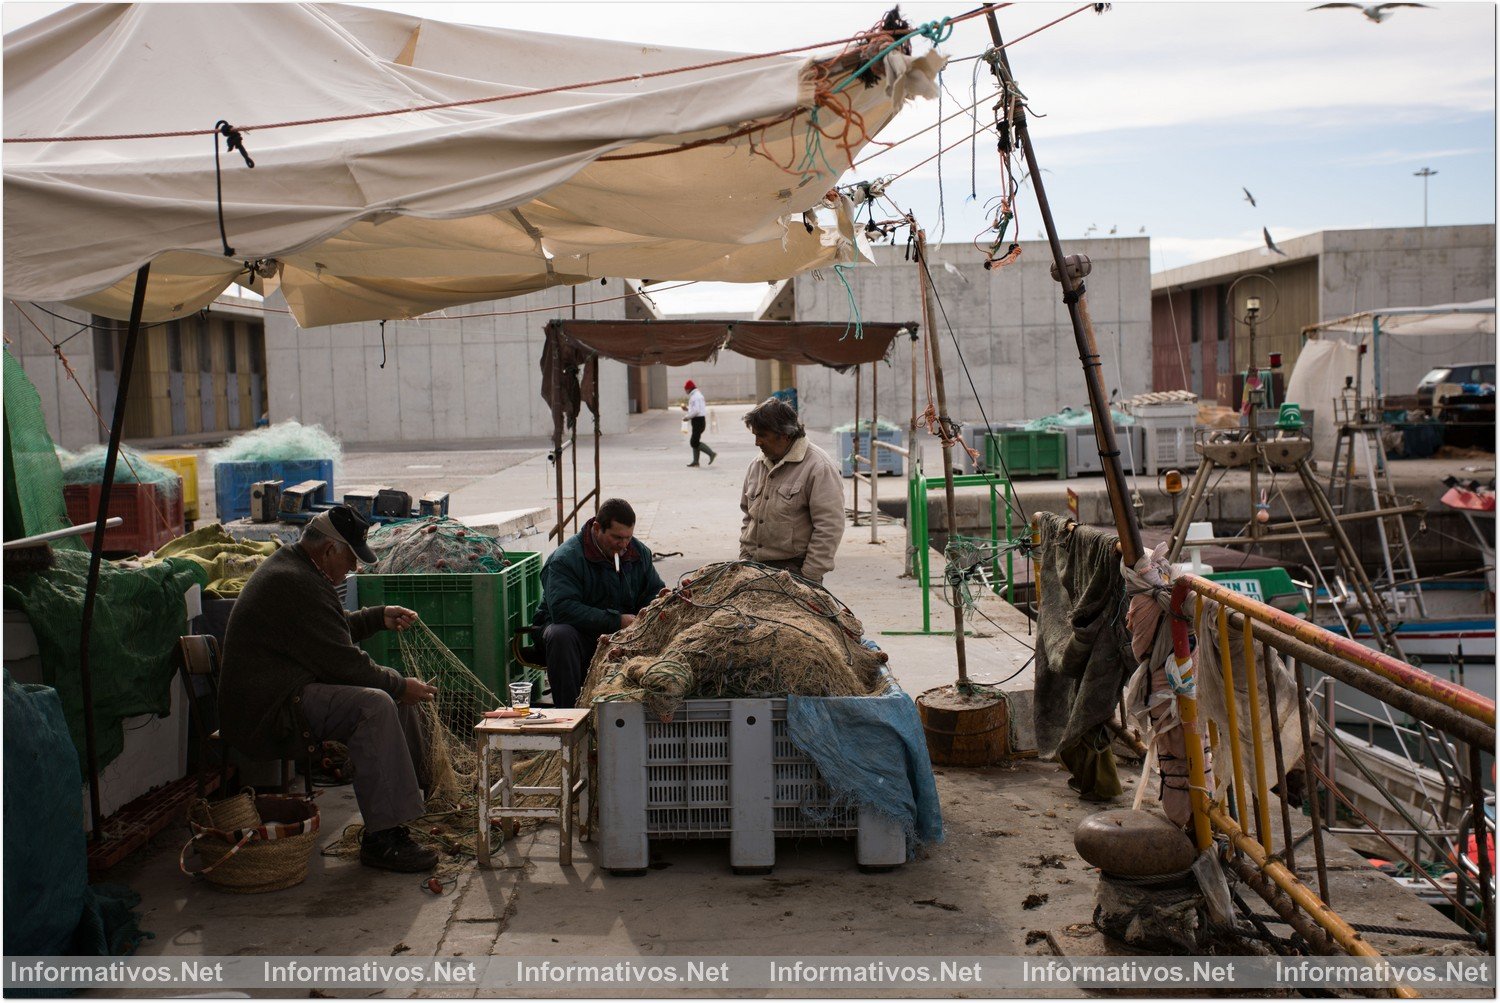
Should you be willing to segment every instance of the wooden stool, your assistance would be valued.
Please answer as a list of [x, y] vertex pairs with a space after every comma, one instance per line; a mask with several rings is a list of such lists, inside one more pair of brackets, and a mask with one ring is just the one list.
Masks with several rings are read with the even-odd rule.
[[[587, 841], [590, 809], [588, 798], [588, 708], [548, 708], [527, 718], [484, 719], [475, 728], [479, 761], [478, 862], [480, 867], [490, 868], [489, 830], [492, 823], [498, 822], [507, 836], [515, 835], [518, 817], [558, 818], [560, 827], [560, 865], [572, 865], [572, 818], [575, 795], [578, 799], [580, 840]], [[513, 768], [514, 752], [555, 752], [560, 753], [561, 779], [558, 787], [516, 787]], [[558, 807], [518, 807], [514, 803], [517, 796], [557, 794]], [[491, 785], [489, 775], [489, 752], [500, 752], [502, 776]], [[493, 805], [496, 793], [500, 796], [498, 808]]]

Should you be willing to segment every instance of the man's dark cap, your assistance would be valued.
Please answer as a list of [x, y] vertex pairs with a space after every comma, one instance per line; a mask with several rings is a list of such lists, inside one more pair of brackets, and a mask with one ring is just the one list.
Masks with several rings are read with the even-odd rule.
[[362, 516], [347, 505], [337, 505], [327, 511], [330, 523], [335, 532], [347, 543], [363, 563], [370, 564], [376, 562], [376, 556], [366, 542], [369, 524]]

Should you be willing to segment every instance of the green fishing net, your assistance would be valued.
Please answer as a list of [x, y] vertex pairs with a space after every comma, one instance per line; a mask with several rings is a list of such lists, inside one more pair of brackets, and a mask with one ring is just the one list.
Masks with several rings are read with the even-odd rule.
[[[38, 394], [18, 362], [7, 349], [4, 353], [3, 373], [4, 383], [4, 538], [10, 540], [72, 526], [62, 496], [62, 474], [53, 442], [47, 430]], [[85, 546], [77, 538], [53, 541], [52, 549], [77, 550]]]
[[388, 574], [411, 573], [465, 573], [498, 572], [509, 564], [501, 545], [493, 538], [480, 533], [447, 516], [429, 516], [418, 519], [396, 521], [372, 528], [366, 541], [377, 556], [377, 562], [364, 570], [368, 573]]
[[[94, 611], [90, 657], [97, 753], [101, 768], [113, 760], [123, 748], [123, 719], [141, 714], [169, 714], [173, 671], [171, 652], [187, 627], [184, 593], [194, 584], [206, 585], [205, 571], [192, 561], [172, 559], [147, 567], [128, 568], [105, 562], [101, 565], [98, 595]], [[84, 774], [84, 718], [79, 656], [83, 605], [89, 558], [86, 552], [57, 550], [54, 567], [32, 573], [8, 576], [3, 587], [6, 607], [18, 606], [26, 612], [38, 641], [45, 683], [58, 690]]]
[[[114, 483], [142, 483], [156, 485], [162, 497], [175, 498], [181, 490], [181, 477], [177, 471], [154, 463], [138, 452], [121, 444], [113, 476]], [[95, 445], [75, 454], [58, 449], [64, 484], [99, 484], [103, 482], [107, 451], [105, 445]]]
[[318, 425], [305, 425], [293, 420], [250, 431], [229, 439], [223, 446], [208, 452], [210, 466], [225, 462], [254, 461], [277, 461], [311, 459], [333, 459], [336, 466], [343, 456], [340, 442]]

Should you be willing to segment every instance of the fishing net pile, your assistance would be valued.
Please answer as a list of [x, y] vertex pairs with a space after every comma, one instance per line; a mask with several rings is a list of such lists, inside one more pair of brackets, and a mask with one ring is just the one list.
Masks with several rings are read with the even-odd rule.
[[[454, 655], [426, 625], [420, 622], [398, 635], [398, 645], [407, 674], [436, 686], [437, 700], [419, 705], [427, 738], [425, 762], [417, 773], [427, 778], [427, 813], [407, 825], [415, 840], [439, 853], [438, 879], [446, 880], [477, 853], [477, 797], [478, 759], [473, 731], [486, 712], [500, 707], [504, 702]], [[357, 856], [362, 825], [354, 824], [322, 851], [327, 855], [344, 857]], [[499, 839], [498, 827], [491, 829], [492, 839]], [[490, 768], [498, 770], [498, 758]]]
[[205, 594], [212, 598], [229, 599], [238, 597], [252, 574], [281, 545], [274, 541], [236, 540], [216, 522], [199, 528], [158, 548], [154, 556], [141, 560], [140, 564], [148, 567], [164, 559], [182, 558], [193, 562], [202, 568], [207, 576]]
[[493, 538], [476, 531], [447, 516], [429, 516], [418, 519], [397, 521], [376, 527], [369, 532], [366, 540], [378, 559], [368, 570], [373, 573], [469, 573], [498, 572], [509, 564], [501, 545]]
[[[181, 478], [178, 472], [152, 462], [139, 452], [121, 445], [113, 477], [114, 483], [139, 483], [156, 485], [161, 497], [175, 498], [181, 490]], [[102, 484], [107, 451], [104, 445], [95, 445], [74, 454], [58, 449], [64, 485]]]
[[656, 716], [668, 719], [687, 698], [715, 699], [800, 696], [862, 696], [878, 694], [886, 689], [885, 654], [864, 643], [862, 623], [827, 590], [783, 571], [749, 561], [709, 564], [684, 577], [677, 588], [663, 594], [643, 610], [633, 624], [609, 637], [596, 651], [583, 690], [581, 705], [614, 700], [640, 701]]
[[211, 466], [224, 462], [305, 460], [310, 459], [332, 459], [336, 464], [343, 457], [340, 442], [318, 425], [304, 425], [295, 421], [287, 421], [237, 435], [207, 454]]

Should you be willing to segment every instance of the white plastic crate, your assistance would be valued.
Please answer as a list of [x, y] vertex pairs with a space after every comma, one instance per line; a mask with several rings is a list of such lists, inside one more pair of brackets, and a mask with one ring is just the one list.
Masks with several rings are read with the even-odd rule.
[[1141, 453], [1142, 473], [1153, 477], [1164, 470], [1177, 469], [1185, 472], [1198, 465], [1198, 456], [1194, 448], [1194, 426], [1192, 421], [1141, 425], [1142, 446]]
[[737, 871], [770, 869], [775, 863], [776, 836], [856, 837], [856, 860], [864, 868], [889, 868], [905, 862], [905, 838], [898, 824], [861, 808], [834, 807], [829, 789], [812, 762], [796, 748], [787, 734], [785, 699], [687, 700], [668, 723], [651, 719], [639, 702], [604, 703], [596, 708], [599, 766], [599, 811], [602, 867], [617, 872], [639, 872], [649, 865], [649, 838], [729, 838], [731, 864]]
[[[1067, 449], [1069, 459], [1068, 466], [1070, 476], [1085, 473], [1101, 473], [1104, 467], [1099, 454], [1093, 426], [1068, 427], [1064, 432], [1068, 437]], [[1140, 427], [1135, 424], [1115, 427], [1116, 444], [1119, 450], [1122, 469], [1126, 472], [1144, 471], [1143, 447]]]

